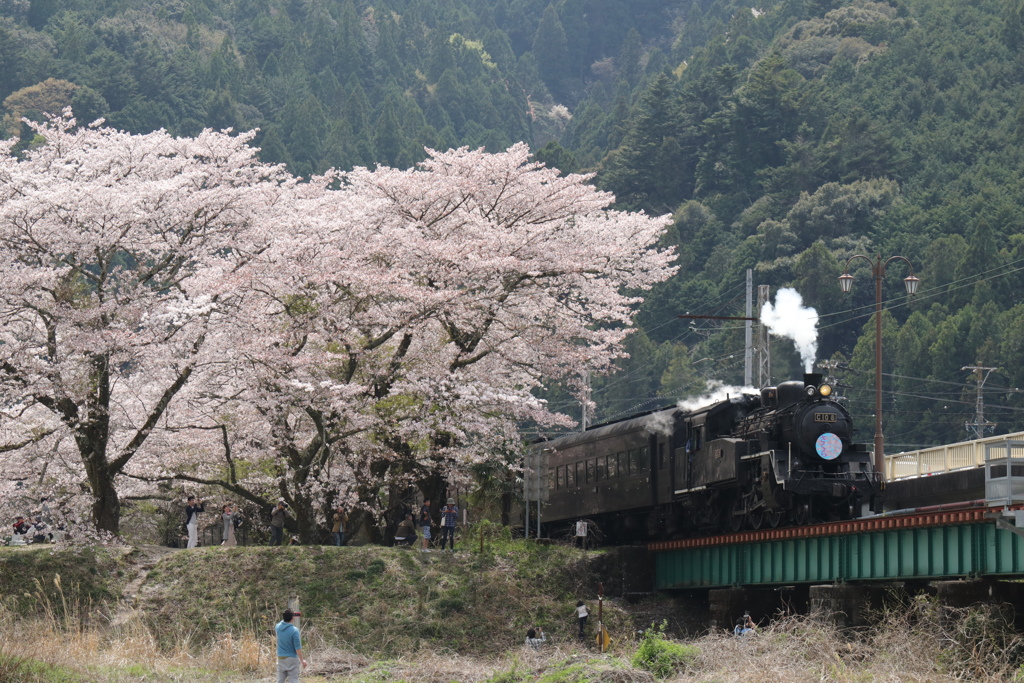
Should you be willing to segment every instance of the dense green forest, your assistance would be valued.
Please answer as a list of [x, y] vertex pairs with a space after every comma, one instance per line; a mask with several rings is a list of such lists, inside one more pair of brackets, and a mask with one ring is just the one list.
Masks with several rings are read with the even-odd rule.
[[[708, 381], [743, 382], [743, 330], [736, 322], [684, 321], [677, 314], [743, 315], [745, 270], [754, 269], [754, 284], [796, 288], [820, 316], [817, 354], [831, 369], [859, 422], [861, 441], [871, 441], [874, 391], [874, 288], [863, 260], [850, 265], [857, 282], [851, 295], [841, 294], [836, 279], [852, 254], [906, 256], [921, 279], [920, 293], [907, 301], [899, 281], [910, 272], [894, 263], [883, 286], [887, 451], [964, 439], [975, 414], [976, 385], [967, 364], [995, 367], [985, 386], [985, 414], [997, 433], [1024, 429], [1024, 248], [1020, 146], [1024, 120], [1024, 0], [889, 0], [767, 0], [754, 6], [732, 0], [444, 0], [431, 3], [398, 0], [0, 0], [0, 91], [6, 136], [26, 134], [20, 119], [71, 106], [81, 122], [101, 118], [132, 133], [164, 128], [176, 134], [194, 134], [204, 127], [257, 129], [263, 160], [285, 163], [298, 174], [377, 163], [406, 167], [423, 158], [423, 147], [484, 146], [492, 152], [526, 139], [539, 159], [566, 171], [594, 172], [596, 184], [615, 193], [622, 207], [675, 216], [666, 242], [679, 245], [679, 275], [648, 295], [621, 373], [592, 380], [597, 419], [608, 419], [703, 392]], [[772, 339], [772, 369], [777, 382], [802, 371], [791, 342]], [[554, 391], [555, 405], [577, 413], [570, 400]]]

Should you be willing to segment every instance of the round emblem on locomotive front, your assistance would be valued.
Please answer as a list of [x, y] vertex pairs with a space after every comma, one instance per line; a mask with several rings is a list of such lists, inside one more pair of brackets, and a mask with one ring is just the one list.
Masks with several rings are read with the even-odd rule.
[[830, 433], [824, 433], [816, 439], [815, 446], [816, 451], [821, 458], [831, 461], [837, 458], [842, 453], [842, 443], [840, 438], [834, 434]]

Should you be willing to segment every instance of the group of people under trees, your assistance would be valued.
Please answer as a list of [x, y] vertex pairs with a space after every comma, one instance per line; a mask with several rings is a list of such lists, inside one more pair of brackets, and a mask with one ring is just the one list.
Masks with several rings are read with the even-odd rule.
[[[426, 498], [419, 510], [414, 521], [412, 513], [406, 513], [396, 530], [394, 539], [395, 545], [413, 546], [417, 538], [416, 527], [418, 525], [422, 533], [422, 552], [429, 552], [429, 547], [432, 536], [431, 531], [433, 520], [431, 509], [431, 500]], [[446, 504], [440, 510], [441, 522], [440, 549], [444, 550], [447, 543], [449, 551], [454, 552], [455, 534], [458, 523], [459, 509], [454, 498], [449, 497]]]
[[43, 520], [42, 516], [37, 514], [27, 519], [24, 515], [16, 515], [15, 520], [12, 526], [12, 545], [31, 543], [44, 543], [53, 539], [53, 534], [48, 524]]
[[[231, 547], [237, 545], [235, 530], [242, 524], [243, 518], [237, 505], [230, 503], [225, 503], [222, 507], [221, 521], [223, 526], [221, 545]], [[188, 537], [187, 548], [192, 549], [198, 545], [198, 532], [199, 514], [205, 512], [205, 501], [198, 500], [193, 496], [189, 496], [185, 512], [186, 521], [185, 526]]]
[[[417, 539], [417, 525], [422, 533], [422, 551], [429, 551], [433, 521], [430, 499], [425, 499], [414, 522], [412, 513], [407, 513], [395, 531], [395, 545], [413, 545]], [[446, 546], [454, 553], [455, 533], [458, 522], [459, 508], [454, 498], [447, 498], [447, 504], [440, 509], [440, 545], [443, 551]], [[187, 549], [195, 548], [198, 543], [199, 514], [206, 511], [205, 502], [190, 495], [185, 511], [185, 527], [188, 534]], [[236, 546], [235, 531], [242, 523], [241, 513], [237, 506], [225, 502], [222, 513], [223, 528], [221, 545]], [[271, 513], [270, 525], [271, 536], [269, 546], [284, 545], [284, 529], [288, 516], [286, 503], [281, 499]], [[340, 546], [345, 544], [346, 537], [345, 530], [348, 523], [348, 515], [344, 507], [339, 505], [331, 515], [331, 532], [333, 545]], [[295, 539], [291, 539], [290, 544], [296, 543]]]
[[[435, 525], [430, 498], [424, 500], [415, 518], [411, 512], [407, 512], [395, 531], [394, 545], [412, 546], [417, 542], [417, 526], [422, 537], [422, 550], [428, 553], [432, 537], [431, 529]], [[459, 521], [459, 508], [454, 497], [449, 497], [446, 504], [440, 509], [440, 549], [454, 552], [455, 534]], [[188, 534], [187, 549], [195, 548], [198, 544], [199, 514], [206, 512], [205, 501], [189, 495], [185, 511], [185, 528]], [[242, 523], [243, 517], [237, 505], [225, 503], [222, 508], [221, 520], [223, 525], [221, 546], [237, 546], [235, 531]], [[284, 545], [284, 531], [288, 516], [288, 505], [281, 499], [270, 513], [270, 546]], [[331, 533], [333, 545], [340, 546], [345, 544], [348, 515], [344, 507], [339, 505], [331, 515]], [[290, 544], [297, 543], [296, 539], [290, 539]]]

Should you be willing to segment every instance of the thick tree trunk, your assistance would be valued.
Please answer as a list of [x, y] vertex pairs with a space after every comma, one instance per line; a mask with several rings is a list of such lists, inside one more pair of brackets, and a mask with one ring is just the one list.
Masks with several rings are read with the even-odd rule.
[[297, 527], [297, 533], [300, 543], [304, 545], [318, 545], [323, 543], [322, 528], [316, 524], [316, 514], [311, 501], [304, 498], [300, 498], [295, 501], [295, 505], [293, 509], [293, 514]]
[[103, 456], [96, 456], [86, 460], [86, 467], [93, 498], [92, 514], [94, 527], [99, 531], [108, 532], [115, 535], [119, 534], [120, 508], [119, 497], [114, 486], [113, 477], [109, 473], [104, 463], [96, 463], [92, 460]]

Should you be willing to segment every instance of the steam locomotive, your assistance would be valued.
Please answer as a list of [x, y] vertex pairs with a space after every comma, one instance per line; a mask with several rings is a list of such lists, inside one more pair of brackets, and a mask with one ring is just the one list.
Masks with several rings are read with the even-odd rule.
[[787, 381], [761, 390], [759, 395], [743, 394], [692, 411], [674, 407], [645, 413], [533, 445], [542, 463], [546, 457], [548, 496], [543, 518], [548, 535], [568, 534], [577, 520], [592, 519], [610, 542], [684, 537], [697, 534], [794, 525], [859, 516], [863, 504], [875, 496], [878, 478], [867, 446], [852, 443], [852, 424], [848, 410], [834, 399], [832, 387], [818, 374], [806, 374], [802, 381]]

